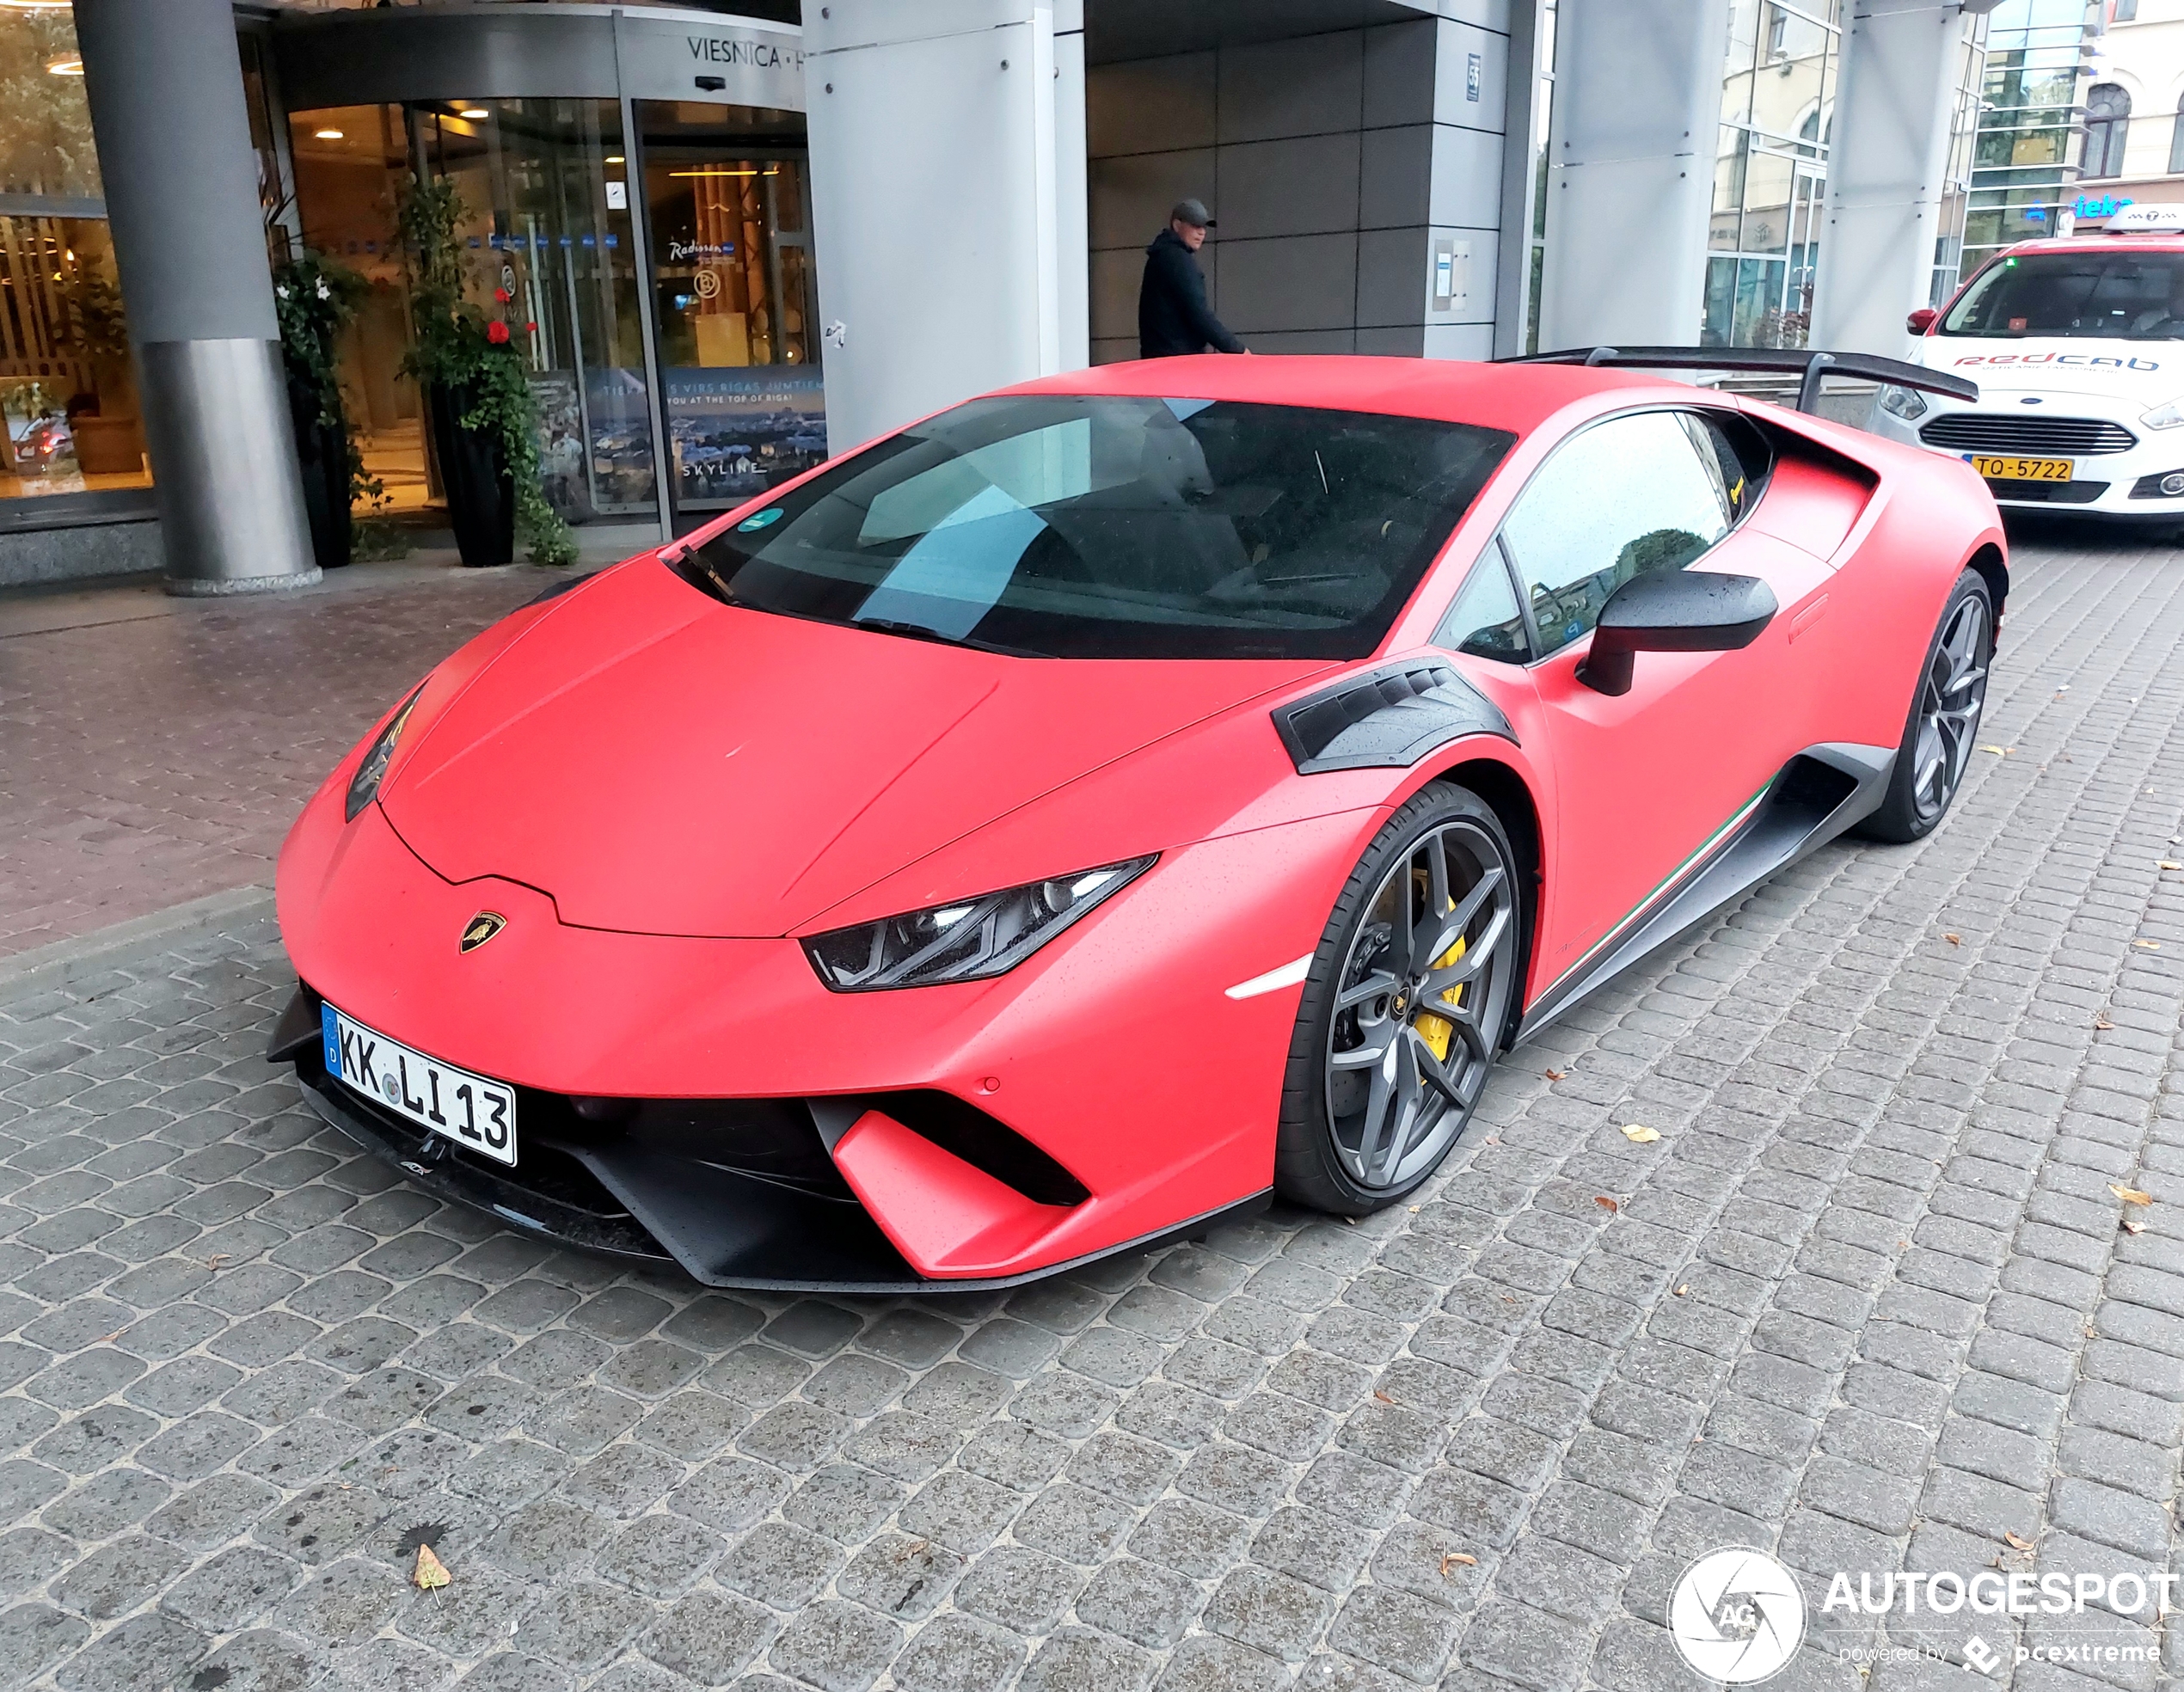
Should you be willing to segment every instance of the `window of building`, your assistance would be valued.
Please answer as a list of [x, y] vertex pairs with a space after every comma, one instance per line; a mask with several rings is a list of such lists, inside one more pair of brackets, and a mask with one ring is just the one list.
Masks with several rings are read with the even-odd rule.
[[1542, 653], [1551, 653], [1589, 633], [1615, 589], [1647, 570], [1681, 568], [1706, 552], [1727, 533], [1733, 518], [1715, 451], [1698, 420], [1670, 410], [1615, 418], [1586, 430], [1559, 448], [1521, 494], [1503, 526], [1502, 536], [1528, 598]]
[[2170, 174], [2184, 174], [2184, 98], [2180, 98], [2178, 113], [2173, 123], [2171, 144], [2169, 156], [2168, 169]]
[[94, 494], [150, 487], [134, 374], [71, 15], [67, 8], [0, 8], [0, 500]]
[[1801, 346], [1806, 344], [1817, 263], [1836, 85], [1840, 63], [1840, 0], [1731, 0], [1702, 340], [1708, 345]]
[[2089, 90], [2086, 103], [2085, 137], [2082, 158], [2082, 175], [2088, 179], [2113, 178], [2121, 175], [2131, 106], [2129, 93], [2118, 83], [2098, 83]]
[[1972, 273], [2000, 248], [2018, 242], [2064, 234], [2075, 190], [2067, 181], [2071, 138], [2077, 131], [2083, 64], [2100, 14], [2083, 0], [2014, 0], [1981, 20], [1988, 28], [1978, 79], [1978, 117], [1960, 248], [1944, 282], [1937, 276], [1935, 303], [1938, 306], [1954, 289], [1956, 275]]
[[2112, 21], [2120, 23], [2136, 21], [2138, 14], [2138, 0], [2113, 0]]

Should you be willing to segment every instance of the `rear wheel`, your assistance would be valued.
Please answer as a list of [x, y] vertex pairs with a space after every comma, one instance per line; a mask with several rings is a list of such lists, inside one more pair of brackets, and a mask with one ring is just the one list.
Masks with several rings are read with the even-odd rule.
[[1523, 892], [1512, 846], [1494, 811], [1468, 789], [1436, 783], [1401, 807], [1372, 843], [1337, 900], [1308, 975], [1287, 1068], [1275, 1168], [1276, 1188], [1290, 1200], [1340, 1214], [1364, 1215], [1401, 1199], [1434, 1172], [1470, 1117], [1502, 1043], [1523, 950]]
[[1980, 720], [1992, 651], [1993, 620], [1990, 591], [1978, 573], [1967, 568], [1960, 577], [1941, 615], [1914, 698], [1886, 797], [1880, 807], [1862, 825], [1862, 832], [1876, 840], [1901, 843], [1922, 838], [1936, 826], [1953, 801], [1969, 763]]

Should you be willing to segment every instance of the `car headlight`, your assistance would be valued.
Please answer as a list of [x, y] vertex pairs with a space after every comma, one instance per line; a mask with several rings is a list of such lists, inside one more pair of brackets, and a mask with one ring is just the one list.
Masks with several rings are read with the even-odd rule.
[[825, 985], [836, 991], [874, 990], [986, 979], [1010, 970], [1151, 866], [1156, 854], [812, 936], [803, 945]]
[[348, 787], [345, 808], [346, 818], [352, 821], [373, 801], [405, 726], [423, 690], [422, 685], [409, 696], [381, 732], [361, 762]]
[[2147, 427], [2156, 430], [2163, 430], [2184, 426], [2184, 397], [2179, 397], [2144, 414], [2139, 420]]
[[1880, 389], [1879, 404], [1882, 409], [1907, 422], [1915, 421], [1927, 413], [1930, 408], [1917, 390], [1893, 384], [1886, 384]]

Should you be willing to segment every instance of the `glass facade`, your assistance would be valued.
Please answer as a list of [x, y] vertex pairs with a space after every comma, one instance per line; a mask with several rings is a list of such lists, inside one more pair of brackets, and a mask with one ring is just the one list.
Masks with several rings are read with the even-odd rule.
[[2099, 0], [2003, 0], [1989, 16], [1979, 121], [1974, 143], [1960, 272], [1967, 276], [1996, 251], [2015, 242], [2069, 234], [2083, 130], [2085, 50], [2101, 22]]
[[150, 482], [133, 370], [71, 10], [60, 4], [0, 7], [0, 500], [149, 487]]
[[1840, 0], [1813, 0], [1797, 7], [1776, 0], [1733, 0], [1725, 64], [1702, 337], [1703, 344], [1795, 347], [1806, 345], [1818, 256], [1836, 83], [1840, 66]]

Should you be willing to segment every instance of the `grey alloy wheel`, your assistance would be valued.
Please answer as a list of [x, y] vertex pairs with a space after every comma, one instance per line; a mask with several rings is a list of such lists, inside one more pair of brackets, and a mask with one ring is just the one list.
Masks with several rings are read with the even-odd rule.
[[1326, 1121], [1342, 1174], [1365, 1194], [1402, 1189], [1434, 1168], [1460, 1131], [1486, 1082], [1502, 1030], [1518, 954], [1518, 904], [1512, 867], [1500, 842], [1478, 822], [1463, 816], [1430, 829], [1388, 868], [1368, 902], [1338, 972], [1323, 1062]]
[[1988, 674], [1989, 610], [1985, 597], [1968, 594], [1958, 600], [1949, 615], [1923, 677], [1912, 747], [1911, 800], [1920, 824], [1930, 826], [1948, 807], [1968, 764], [1983, 707]]

